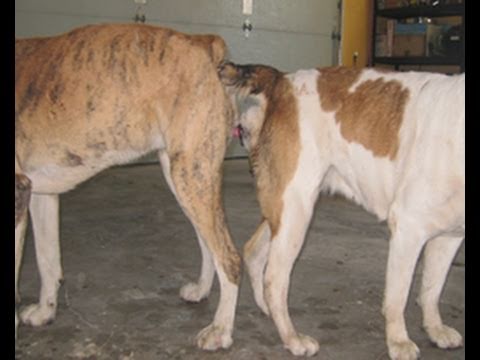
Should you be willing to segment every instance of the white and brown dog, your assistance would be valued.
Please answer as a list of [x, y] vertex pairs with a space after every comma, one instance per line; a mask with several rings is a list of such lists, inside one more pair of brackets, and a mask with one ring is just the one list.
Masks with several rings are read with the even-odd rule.
[[315, 340], [296, 331], [288, 314], [287, 299], [291, 269], [303, 243], [317, 197], [321, 191], [341, 193], [388, 222], [391, 233], [383, 311], [386, 321], [386, 336], [389, 354], [392, 359], [415, 359], [420, 355], [417, 346], [409, 339], [404, 320], [404, 311], [415, 266], [422, 249], [424, 249], [424, 268], [419, 302], [423, 310], [423, 325], [431, 340], [442, 349], [462, 346], [462, 336], [455, 330], [443, 324], [438, 307], [440, 294], [452, 260], [464, 237], [465, 168], [464, 157], [465, 146], [464, 75], [454, 76], [426, 73], [397, 73], [369, 69], [359, 70], [340, 67], [306, 70], [286, 75], [271, 67], [259, 65], [235, 65], [227, 62], [220, 70], [222, 80], [228, 88], [238, 112], [236, 122], [249, 155], [255, 176], [258, 198], [264, 220], [244, 248], [244, 256], [258, 306], [273, 318], [285, 347], [296, 355], [314, 355], [319, 347]]
[[[226, 226], [221, 193], [222, 164], [233, 121], [231, 104], [217, 73], [217, 67], [224, 59], [226, 47], [221, 37], [210, 35], [189, 35], [159, 27], [131, 24], [85, 26], [59, 36], [16, 40], [15, 45], [15, 224], [15, 291], [18, 298], [18, 279], [27, 220], [26, 209], [28, 199], [34, 234], [37, 260], [41, 279], [40, 302], [25, 308], [20, 317], [24, 323], [37, 326], [47, 323], [56, 316], [57, 296], [62, 277], [59, 240], [59, 196], [107, 167], [129, 161], [154, 150], [158, 150], [161, 164], [168, 184], [195, 229], [202, 252], [202, 266], [199, 282], [188, 284], [181, 289], [181, 297], [188, 301], [198, 301], [209, 295], [216, 269], [221, 288], [220, 300], [213, 322], [198, 335], [197, 344], [205, 350], [230, 347], [240, 274], [240, 259]], [[16, 314], [15, 331], [18, 323]]]

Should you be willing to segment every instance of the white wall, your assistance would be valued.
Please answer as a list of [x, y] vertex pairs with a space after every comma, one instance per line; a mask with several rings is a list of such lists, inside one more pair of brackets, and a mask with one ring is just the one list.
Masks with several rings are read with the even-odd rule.
[[[244, 36], [242, 26], [245, 16], [241, 14], [242, 0], [148, 0], [144, 8], [148, 23], [170, 27], [181, 31], [197, 33], [216, 33], [225, 38], [230, 50], [230, 60], [239, 63], [263, 63], [272, 65], [284, 71], [292, 71], [296, 69], [331, 65], [334, 53], [332, 47], [331, 33], [337, 21], [337, 0], [253, 0], [253, 14], [250, 19], [254, 29], [247, 40]], [[17, 37], [53, 35], [85, 24], [108, 22], [132, 22], [137, 5], [131, 0], [15, 0], [15, 29]], [[229, 155], [245, 155], [244, 150], [235, 142], [229, 149]]]

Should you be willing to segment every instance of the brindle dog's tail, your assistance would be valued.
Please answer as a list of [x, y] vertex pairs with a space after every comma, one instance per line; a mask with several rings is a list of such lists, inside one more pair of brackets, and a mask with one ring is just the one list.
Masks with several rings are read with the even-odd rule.
[[215, 36], [211, 43], [210, 47], [211, 49], [211, 56], [214, 63], [217, 66], [224, 62], [226, 58], [227, 56], [228, 58], [228, 49], [226, 45], [224, 40], [221, 37]]

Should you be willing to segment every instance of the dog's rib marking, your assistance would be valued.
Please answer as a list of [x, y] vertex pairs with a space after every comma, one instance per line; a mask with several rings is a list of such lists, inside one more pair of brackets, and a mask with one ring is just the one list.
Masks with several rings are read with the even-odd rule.
[[69, 151], [66, 151], [65, 161], [66, 165], [74, 167], [77, 166], [83, 165], [83, 159], [78, 155]]

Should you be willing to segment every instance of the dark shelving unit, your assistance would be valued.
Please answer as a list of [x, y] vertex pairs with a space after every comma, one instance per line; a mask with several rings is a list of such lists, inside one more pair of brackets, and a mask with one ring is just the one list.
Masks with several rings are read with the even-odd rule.
[[[379, 64], [392, 65], [397, 71], [401, 65], [458, 65], [463, 73], [465, 70], [465, 64], [464, 60], [465, 48], [465, 37], [464, 33], [465, 23], [465, 17], [464, 2], [460, 4], [450, 4], [433, 6], [423, 5], [382, 9], [378, 9], [378, 0], [374, 0], [374, 6], [372, 40], [372, 48], [371, 65]], [[455, 56], [425, 56], [405, 57], [383, 56], [376, 56], [376, 49], [375, 43], [377, 18], [381, 17], [391, 19], [400, 20], [410, 18], [426, 17], [430, 18], [441, 17], [448, 17], [450, 16], [457, 16], [461, 17], [461, 52]]]
[[450, 4], [446, 5], [442, 5], [432, 6], [423, 5], [383, 9], [377, 9], [377, 16], [395, 19], [402, 19], [414, 17], [433, 17], [454, 16], [458, 16], [463, 15], [464, 9], [464, 4]]

